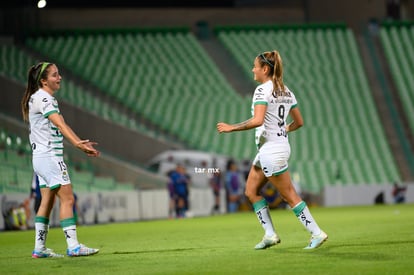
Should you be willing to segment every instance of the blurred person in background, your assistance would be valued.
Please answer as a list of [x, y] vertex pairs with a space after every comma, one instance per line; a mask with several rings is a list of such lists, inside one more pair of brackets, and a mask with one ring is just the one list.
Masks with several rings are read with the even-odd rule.
[[30, 193], [30, 198], [34, 200], [34, 213], [37, 213], [40, 206], [41, 200], [41, 193], [39, 183], [39, 179], [35, 172], [34, 174], [33, 172], [32, 183]]
[[238, 211], [243, 191], [243, 187], [244, 185], [242, 181], [242, 175], [238, 169], [237, 164], [233, 160], [229, 160], [227, 164], [227, 169], [225, 178], [225, 182], [227, 202], [227, 210], [230, 214]]
[[219, 214], [220, 212], [220, 193], [222, 186], [222, 175], [221, 171], [217, 171], [219, 172], [214, 172], [209, 179], [209, 184], [212, 190], [214, 199], [214, 204], [211, 213], [214, 214]]
[[190, 177], [186, 174], [186, 170], [184, 166], [180, 164], [177, 164], [176, 169], [171, 172], [169, 176], [172, 184], [173, 193], [175, 205], [176, 215], [177, 218], [182, 218], [186, 216], [186, 212], [189, 211], [189, 193]]
[[405, 196], [407, 189], [407, 187], [406, 186], [402, 186], [395, 182], [393, 186], [393, 190], [392, 193], [394, 199], [394, 203], [398, 204], [400, 203], [404, 203], [405, 201]]

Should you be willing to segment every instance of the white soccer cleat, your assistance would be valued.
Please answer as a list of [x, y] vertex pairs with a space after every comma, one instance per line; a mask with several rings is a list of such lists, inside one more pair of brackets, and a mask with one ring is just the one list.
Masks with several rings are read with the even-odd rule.
[[281, 241], [277, 235], [274, 235], [271, 237], [264, 236], [261, 242], [258, 243], [255, 247], [256, 250], [269, 248], [270, 247], [279, 244]]
[[86, 245], [81, 244], [79, 245], [73, 249], [67, 249], [67, 255], [71, 257], [82, 256], [86, 256], [93, 255], [99, 252], [99, 249], [91, 248], [84, 246]]
[[313, 249], [317, 248], [323, 244], [328, 238], [328, 235], [324, 232], [322, 230], [320, 234], [316, 236], [312, 236], [308, 245], [303, 249]]
[[33, 250], [32, 254], [32, 258], [60, 258], [64, 257], [64, 255], [56, 253], [51, 249], [47, 248], [46, 248], [42, 250]]

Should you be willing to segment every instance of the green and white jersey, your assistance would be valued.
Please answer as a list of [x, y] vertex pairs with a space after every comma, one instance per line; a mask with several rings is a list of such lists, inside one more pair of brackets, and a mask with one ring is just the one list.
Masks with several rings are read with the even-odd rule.
[[269, 141], [273, 143], [288, 144], [288, 137], [286, 131], [286, 119], [291, 109], [297, 107], [297, 102], [293, 93], [285, 85], [286, 96], [278, 97], [274, 97], [272, 93], [273, 89], [273, 84], [270, 80], [256, 87], [253, 97], [252, 108], [252, 115], [254, 115], [254, 106], [260, 104], [267, 105], [267, 109], [263, 125], [256, 128], [255, 138], [256, 144], [259, 149], [265, 142]]
[[57, 100], [43, 89], [38, 89], [31, 97], [29, 101], [29, 122], [30, 132], [29, 137], [33, 153], [33, 157], [63, 156], [63, 136], [58, 129], [48, 118], [48, 116], [54, 113], [60, 113]]

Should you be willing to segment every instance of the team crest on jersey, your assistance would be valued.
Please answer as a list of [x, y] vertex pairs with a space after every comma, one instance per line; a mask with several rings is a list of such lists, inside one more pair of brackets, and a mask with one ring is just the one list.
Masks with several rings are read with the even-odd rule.
[[64, 181], [68, 181], [69, 178], [68, 175], [67, 171], [63, 171], [62, 174], [62, 178]]
[[54, 97], [52, 103], [53, 107], [57, 108], [58, 107], [58, 103], [56, 99]]

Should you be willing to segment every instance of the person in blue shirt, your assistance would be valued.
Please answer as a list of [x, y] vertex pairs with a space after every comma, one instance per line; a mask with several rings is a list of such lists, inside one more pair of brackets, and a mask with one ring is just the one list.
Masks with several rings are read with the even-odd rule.
[[176, 217], [180, 218], [185, 217], [186, 212], [189, 208], [189, 203], [188, 199], [189, 195], [189, 191], [190, 177], [186, 173], [185, 167], [180, 164], [178, 164], [175, 170], [171, 172], [169, 176], [171, 180], [173, 189], [175, 204], [176, 213]]
[[241, 196], [243, 192], [242, 176], [238, 169], [237, 164], [231, 159], [227, 164], [227, 169], [225, 179], [225, 184], [227, 196], [227, 212], [232, 213], [237, 212], [239, 207]]
[[34, 199], [34, 212], [37, 213], [41, 202], [41, 194], [39, 184], [39, 179], [35, 172], [34, 174], [33, 172], [32, 184], [31, 187], [30, 198]]

